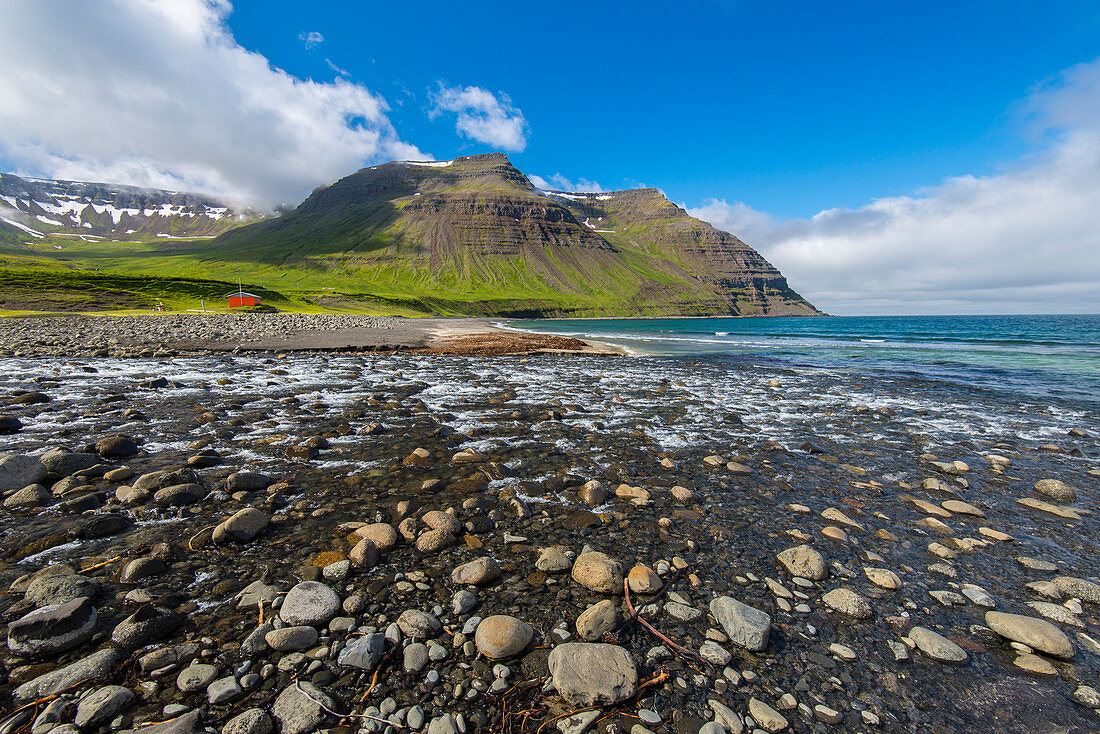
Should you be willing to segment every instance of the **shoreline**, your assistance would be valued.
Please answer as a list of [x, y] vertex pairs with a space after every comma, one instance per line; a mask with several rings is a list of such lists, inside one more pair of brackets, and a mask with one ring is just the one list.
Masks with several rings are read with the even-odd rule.
[[[114, 731], [186, 716], [190, 722], [244, 734], [253, 718], [298, 734], [374, 716], [418, 732], [538, 731], [542, 723], [582, 706], [553, 692], [570, 689], [552, 651], [563, 645], [596, 645], [613, 659], [577, 661], [576, 677], [596, 682], [612, 663], [653, 685], [621, 690], [599, 715], [624, 732], [644, 715], [661, 732], [692, 732], [713, 719], [752, 731], [766, 705], [794, 731], [861, 731], [980, 731], [995, 718], [998, 731], [1023, 734], [1042, 726], [1094, 730], [1093, 682], [1100, 671], [1100, 590], [1091, 561], [1098, 523], [1100, 427], [1091, 415], [1050, 412], [978, 391], [965, 395], [931, 382], [697, 360], [479, 359], [307, 351], [201, 352], [185, 359], [5, 358], [0, 384], [0, 431], [13, 459], [1, 467], [0, 617], [16, 641], [0, 684], [0, 706], [60, 696], [49, 713], [24, 708], [19, 727], [90, 712], [106, 693], [126, 698]], [[988, 606], [1063, 630], [1071, 658], [1022, 652], [984, 622]], [[73, 640], [31, 622], [76, 592], [92, 600], [65, 606], [66, 620], [85, 625]], [[630, 606], [689, 653], [683, 658], [629, 619]], [[464, 338], [484, 326], [442, 319], [431, 338]], [[293, 713], [309, 709], [300, 691], [330, 703], [299, 728]], [[499, 626], [520, 633], [505, 651], [490, 647]], [[512, 711], [536, 711], [537, 721], [507, 718]], [[755, 613], [724, 614], [736, 601]]]
[[611, 344], [502, 328], [487, 318], [441, 318], [376, 317], [340, 314], [151, 314], [119, 316], [40, 315], [0, 319], [0, 352], [13, 356], [168, 356], [181, 353], [258, 352], [353, 352], [469, 356], [518, 356], [547, 354], [622, 356], [628, 352]]

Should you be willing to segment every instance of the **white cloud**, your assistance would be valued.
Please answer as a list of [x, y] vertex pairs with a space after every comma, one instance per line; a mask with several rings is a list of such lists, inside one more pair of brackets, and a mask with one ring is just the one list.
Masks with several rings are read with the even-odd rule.
[[1100, 60], [1072, 68], [1031, 94], [1024, 107], [1032, 118], [1033, 129], [1046, 144], [1041, 152], [1016, 163], [1015, 169], [997, 175], [953, 177], [914, 195], [879, 199], [859, 209], [827, 209], [810, 218], [780, 221], [743, 203], [712, 200], [689, 213], [736, 234], [768, 257], [800, 292], [819, 307], [833, 313], [955, 313], [1100, 312], [1100, 64]]
[[460, 87], [447, 87], [441, 83], [437, 92], [432, 95], [434, 105], [429, 114], [433, 120], [444, 112], [457, 113], [456, 132], [474, 140], [494, 146], [502, 150], [521, 152], [526, 147], [528, 130], [522, 111], [513, 106], [508, 95], [501, 93], [497, 96], [487, 90], [476, 86]]
[[343, 80], [323, 84], [298, 78], [272, 67], [265, 57], [239, 46], [225, 22], [232, 6], [225, 0], [105, 0], [93, 3], [72, 3], [65, 0], [19, 0], [5, 5], [0, 38], [0, 161], [25, 174], [204, 191], [266, 205], [299, 201], [310, 189], [353, 171], [367, 162], [424, 156], [416, 147], [402, 141], [388, 119], [386, 102], [363, 86]]
[[536, 175], [528, 175], [529, 180], [539, 189], [547, 190], [590, 193], [603, 192], [604, 190], [598, 182], [582, 178], [574, 182], [566, 178], [561, 173], [557, 173], [547, 178]]
[[320, 32], [314, 31], [304, 32], [299, 35], [299, 40], [303, 41], [307, 50], [310, 50], [316, 46], [324, 42], [324, 37]]

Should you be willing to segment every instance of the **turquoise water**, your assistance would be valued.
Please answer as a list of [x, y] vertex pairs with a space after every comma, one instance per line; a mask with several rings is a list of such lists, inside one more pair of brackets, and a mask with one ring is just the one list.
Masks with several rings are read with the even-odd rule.
[[774, 361], [786, 365], [909, 373], [918, 376], [1023, 395], [1032, 398], [1063, 397], [1100, 405], [1100, 315], [1048, 315], [1040, 316], [942, 316], [560, 320], [513, 321], [507, 324], [511, 328], [567, 335], [619, 344], [637, 354], [676, 357], [723, 357]]

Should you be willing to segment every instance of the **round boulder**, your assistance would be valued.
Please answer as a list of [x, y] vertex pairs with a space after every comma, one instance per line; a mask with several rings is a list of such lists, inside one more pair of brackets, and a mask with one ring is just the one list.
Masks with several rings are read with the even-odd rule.
[[783, 551], [776, 556], [779, 561], [789, 573], [795, 576], [817, 581], [825, 579], [828, 573], [823, 555], [808, 545], [800, 545]]
[[822, 600], [827, 606], [834, 611], [842, 613], [857, 619], [866, 619], [873, 615], [872, 607], [867, 600], [852, 590], [844, 588], [836, 588], [823, 595]]
[[1041, 479], [1034, 486], [1035, 491], [1040, 494], [1060, 502], [1072, 503], [1076, 501], [1076, 493], [1074, 489], [1063, 481], [1056, 479]]
[[324, 626], [341, 610], [340, 599], [334, 590], [322, 583], [310, 581], [305, 581], [294, 586], [287, 594], [279, 611], [280, 618], [289, 625]]
[[988, 611], [985, 616], [986, 625], [999, 635], [1013, 641], [1021, 643], [1041, 652], [1057, 657], [1068, 659], [1073, 657], [1075, 653], [1074, 647], [1068, 636], [1052, 623], [1046, 620], [1020, 615], [994, 611]]
[[534, 629], [528, 624], [514, 617], [505, 615], [493, 615], [481, 621], [475, 633], [475, 643], [479, 651], [488, 658], [494, 660], [509, 658], [519, 654], [529, 645], [534, 635]]
[[392, 525], [385, 523], [371, 523], [355, 530], [354, 534], [362, 539], [368, 539], [374, 542], [379, 551], [385, 552], [394, 547], [398, 541], [398, 534]]
[[576, 582], [593, 591], [605, 594], [614, 594], [621, 593], [623, 589], [623, 571], [620, 563], [601, 552], [590, 552], [579, 555], [574, 563], [572, 570], [572, 577]]
[[554, 687], [563, 698], [575, 707], [605, 706], [619, 703], [632, 697], [637, 689], [637, 672], [633, 659], [628, 651], [616, 645], [600, 643], [565, 643], [554, 648], [549, 655], [548, 664]]
[[497, 579], [502, 572], [496, 560], [486, 556], [461, 565], [455, 568], [452, 573], [452, 582], [461, 585], [479, 585], [489, 583]]

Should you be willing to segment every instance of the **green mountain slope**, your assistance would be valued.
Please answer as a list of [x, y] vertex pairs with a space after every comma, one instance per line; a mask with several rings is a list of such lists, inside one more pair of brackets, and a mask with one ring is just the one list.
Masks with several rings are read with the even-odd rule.
[[809, 315], [819, 312], [790, 288], [779, 271], [739, 239], [689, 216], [653, 188], [587, 195], [540, 191], [500, 153], [429, 164], [397, 162], [366, 168], [312, 194], [292, 213], [231, 230], [212, 240], [187, 244], [188, 257], [265, 270], [283, 269], [331, 278], [346, 294], [350, 286], [374, 297], [416, 299], [445, 311], [522, 316]]

